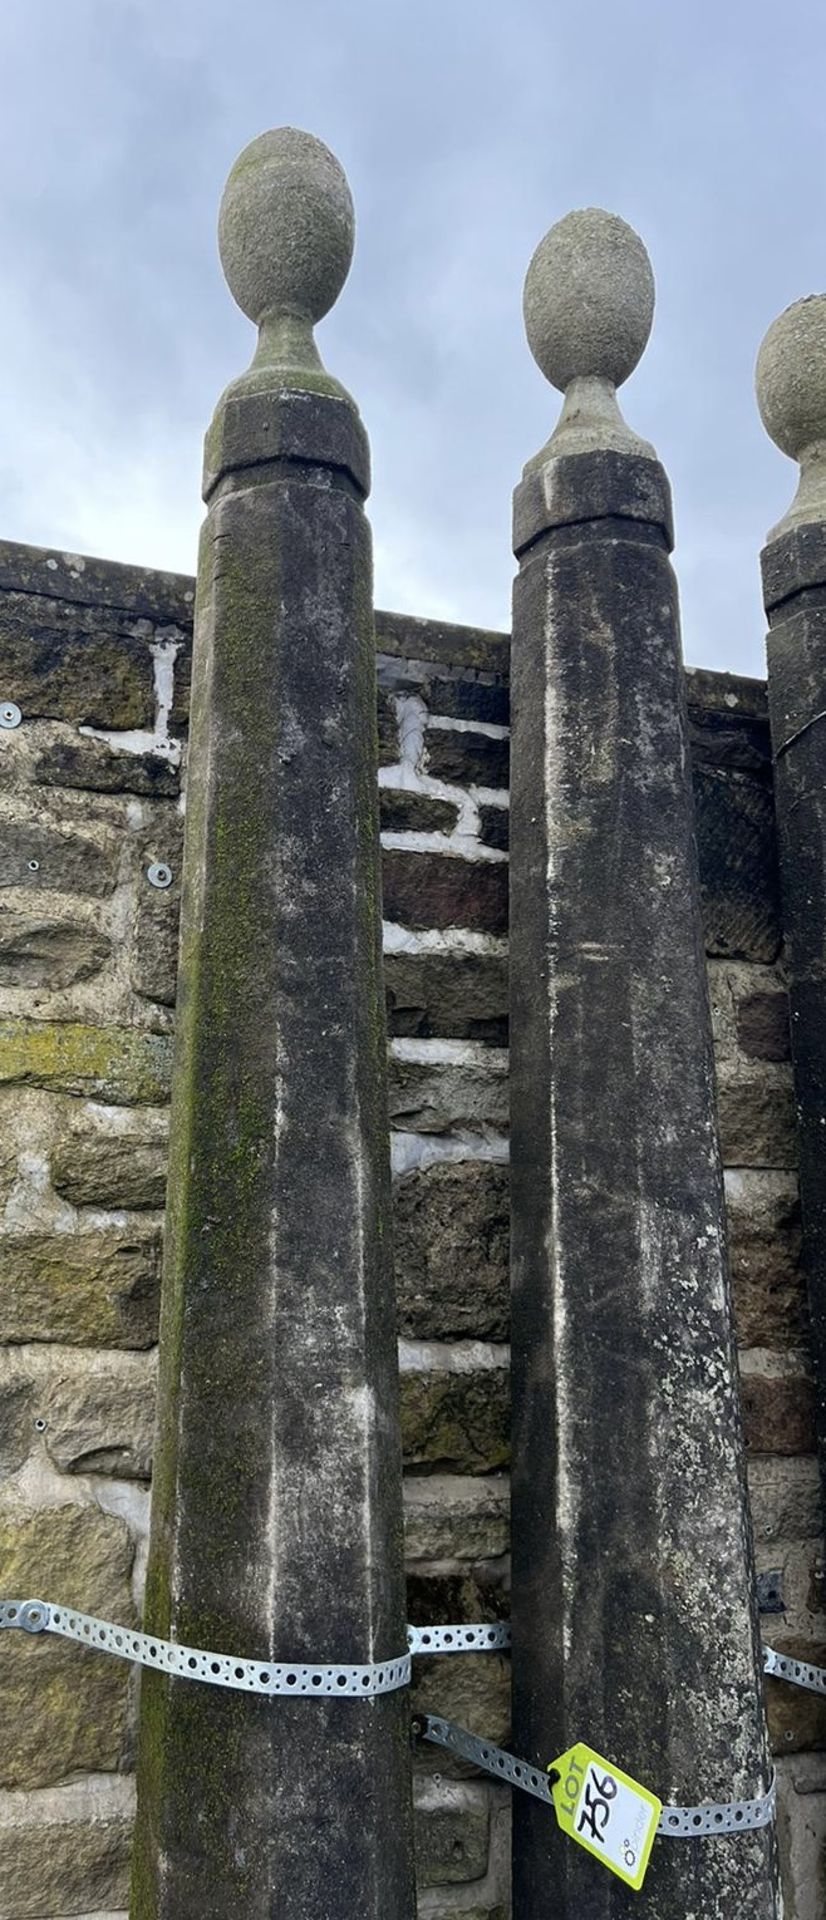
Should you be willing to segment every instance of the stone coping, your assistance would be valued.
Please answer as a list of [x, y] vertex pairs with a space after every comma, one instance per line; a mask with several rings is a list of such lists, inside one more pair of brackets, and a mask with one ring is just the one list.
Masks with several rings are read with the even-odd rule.
[[[85, 606], [110, 608], [185, 627], [192, 624], [195, 583], [191, 576], [9, 541], [0, 541], [0, 593], [30, 594]], [[510, 635], [441, 620], [376, 610], [377, 651], [389, 656], [507, 677], [509, 671]], [[767, 717], [766, 682], [728, 672], [688, 667], [687, 692], [691, 708], [762, 719]]]

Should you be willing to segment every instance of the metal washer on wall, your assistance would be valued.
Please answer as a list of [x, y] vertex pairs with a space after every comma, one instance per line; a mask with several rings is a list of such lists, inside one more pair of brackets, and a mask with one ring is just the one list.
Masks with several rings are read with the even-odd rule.
[[21, 724], [22, 714], [18, 705], [12, 701], [5, 701], [0, 704], [0, 728], [7, 730], [16, 729]]

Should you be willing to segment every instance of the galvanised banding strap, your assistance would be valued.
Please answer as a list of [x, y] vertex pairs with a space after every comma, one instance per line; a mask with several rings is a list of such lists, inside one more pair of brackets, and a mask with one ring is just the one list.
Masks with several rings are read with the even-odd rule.
[[262, 1662], [195, 1649], [107, 1623], [82, 1612], [36, 1601], [0, 1603], [0, 1628], [20, 1628], [30, 1633], [51, 1632], [133, 1662], [180, 1677], [267, 1696], [282, 1695], [314, 1695], [375, 1697], [408, 1685], [411, 1677], [411, 1654], [385, 1663], [341, 1665]]
[[[108, 1623], [74, 1610], [37, 1600], [0, 1602], [0, 1628], [20, 1629], [31, 1634], [52, 1632], [127, 1660], [181, 1677], [266, 1696], [303, 1694], [371, 1698], [409, 1685], [412, 1656], [499, 1650], [511, 1646], [511, 1629], [507, 1623], [464, 1623], [407, 1629], [408, 1654], [385, 1663], [343, 1665], [261, 1662], [195, 1649]], [[415, 1723], [421, 1736], [549, 1804], [553, 1804], [548, 1777], [521, 1760], [444, 1719], [424, 1714]], [[750, 1831], [771, 1823], [775, 1808], [775, 1777], [767, 1793], [754, 1800], [686, 1807], [664, 1806], [657, 1831], [676, 1838]], [[766, 1673], [826, 1696], [826, 1669], [784, 1656], [765, 1646], [762, 1663]]]
[[[553, 1808], [553, 1798], [548, 1775], [490, 1743], [479, 1739], [454, 1723], [431, 1715], [420, 1715], [414, 1723], [423, 1738], [468, 1761], [495, 1777], [527, 1792]], [[757, 1799], [724, 1803], [705, 1803], [695, 1806], [666, 1805], [663, 1809], [657, 1829], [658, 1834], [672, 1838], [696, 1838], [711, 1835], [724, 1835], [754, 1830], [771, 1824], [775, 1814], [776, 1784], [773, 1775], [768, 1792]]]

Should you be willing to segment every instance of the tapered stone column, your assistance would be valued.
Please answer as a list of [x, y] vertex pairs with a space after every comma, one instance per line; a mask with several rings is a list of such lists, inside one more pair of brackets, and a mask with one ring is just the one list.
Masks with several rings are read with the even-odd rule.
[[766, 430], [782, 450], [800, 462], [800, 482], [791, 508], [769, 535], [761, 560], [768, 625], [767, 652], [769, 708], [774, 760], [774, 783], [797, 1110], [804, 1267], [810, 1307], [821, 1477], [826, 1497], [826, 295], [797, 301], [772, 324], [761, 347], [757, 365], [757, 398]]
[[[621, 220], [594, 210], [569, 215], [541, 242], [526, 278], [525, 313], [529, 344], [544, 374], [566, 394], [561, 420], [549, 443], [528, 465], [515, 497], [511, 863], [514, 1750], [540, 1765], [581, 1738], [673, 1804], [759, 1796], [769, 1784], [715, 1108], [711, 1039], [697, 873], [668, 481], [653, 451], [624, 424], [614, 393], [643, 353], [653, 316], [653, 276], [641, 241]], [[637, 1897], [559, 1832], [540, 1803], [515, 1794], [514, 1920], [603, 1920], [637, 1910], [652, 1920], [769, 1920], [777, 1913], [772, 1830], [722, 1840], [657, 1840], [643, 1892]]]
[[[375, 696], [367, 442], [354, 402], [322, 368], [311, 327], [332, 305], [349, 271], [353, 210], [343, 171], [321, 142], [287, 128], [256, 139], [233, 167], [221, 207], [220, 248], [230, 289], [261, 332], [252, 367], [223, 394], [206, 442], [204, 527], [198, 580], [177, 1040], [161, 1347], [160, 1427], [146, 1615], [150, 1629], [190, 1644], [274, 1662], [377, 1662], [405, 1652], [400, 1451], [390, 1233], [376, 792]], [[413, 1920], [407, 1697], [264, 1699], [147, 1674], [142, 1687], [134, 1920]]]

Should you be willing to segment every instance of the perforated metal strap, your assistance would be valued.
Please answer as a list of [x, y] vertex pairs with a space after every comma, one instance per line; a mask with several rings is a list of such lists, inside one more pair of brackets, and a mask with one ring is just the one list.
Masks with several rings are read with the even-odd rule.
[[180, 1677], [267, 1696], [298, 1695], [375, 1697], [409, 1685], [411, 1673], [410, 1653], [386, 1663], [347, 1665], [260, 1662], [191, 1648], [116, 1626], [80, 1612], [36, 1601], [0, 1603], [0, 1628], [20, 1628], [30, 1633], [51, 1632], [124, 1659]]
[[[546, 1774], [488, 1742], [481, 1740], [452, 1722], [430, 1715], [421, 1715], [414, 1724], [424, 1738], [548, 1804], [553, 1805], [552, 1791]], [[773, 1775], [769, 1791], [758, 1799], [725, 1803], [706, 1803], [692, 1807], [664, 1806], [657, 1832], [671, 1838], [692, 1838], [754, 1830], [770, 1824], [775, 1814], [776, 1785]]]
[[826, 1696], [826, 1668], [821, 1667], [782, 1655], [766, 1645], [763, 1650], [763, 1667], [766, 1674]]
[[421, 1628], [409, 1626], [407, 1630], [408, 1648], [411, 1654], [465, 1653], [473, 1650], [488, 1651], [510, 1648], [511, 1643], [511, 1631], [509, 1623], [488, 1623], [470, 1624], [462, 1623]]

